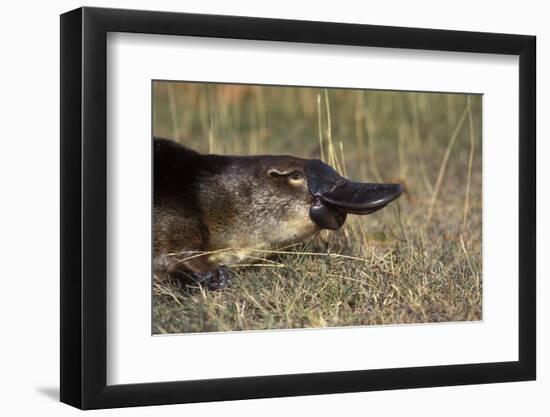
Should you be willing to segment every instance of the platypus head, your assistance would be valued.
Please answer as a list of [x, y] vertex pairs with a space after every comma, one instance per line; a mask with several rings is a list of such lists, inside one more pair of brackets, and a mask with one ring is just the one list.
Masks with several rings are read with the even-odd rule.
[[[186, 245], [194, 249], [207, 250], [225, 248], [246, 248], [262, 246], [279, 246], [304, 240], [322, 229], [338, 230], [343, 225], [348, 214], [366, 215], [379, 210], [401, 195], [403, 188], [398, 184], [376, 184], [355, 182], [341, 176], [331, 167], [320, 160], [268, 155], [250, 156], [236, 156], [200, 154], [172, 141], [156, 138], [154, 150], [154, 201], [157, 221], [162, 227], [155, 229], [158, 236], [172, 224], [177, 228], [156, 239], [173, 246], [174, 250]], [[229, 265], [248, 258], [220, 251], [219, 259], [209, 259], [210, 263]]]
[[278, 188], [278, 192], [292, 197], [293, 205], [300, 204], [307, 204], [310, 219], [321, 229], [337, 230], [344, 224], [348, 214], [367, 215], [381, 209], [401, 195], [404, 188], [399, 184], [383, 184], [355, 182], [341, 176], [330, 166], [317, 159], [309, 160], [286, 157], [274, 157], [267, 170], [267, 174], [272, 184], [268, 186], [270, 188], [274, 186]]

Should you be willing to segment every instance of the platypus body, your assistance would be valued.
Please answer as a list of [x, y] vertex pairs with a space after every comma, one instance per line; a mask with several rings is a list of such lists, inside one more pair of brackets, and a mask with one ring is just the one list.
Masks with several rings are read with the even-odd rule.
[[198, 281], [205, 281], [213, 289], [224, 288], [230, 282], [227, 267], [241, 263], [252, 263], [259, 257], [257, 249], [274, 249], [305, 240], [323, 229], [336, 230], [344, 224], [347, 214], [369, 214], [382, 208], [401, 195], [403, 188], [398, 184], [374, 184], [353, 182], [341, 176], [328, 165], [317, 159], [305, 159], [288, 156], [229, 156], [200, 154], [170, 140], [154, 138], [154, 205], [153, 209], [154, 237], [154, 268], [172, 273], [182, 273]]

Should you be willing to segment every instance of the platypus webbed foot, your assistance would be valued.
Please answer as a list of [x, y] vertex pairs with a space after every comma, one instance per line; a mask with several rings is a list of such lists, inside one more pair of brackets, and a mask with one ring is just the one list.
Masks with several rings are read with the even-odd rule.
[[232, 279], [230, 271], [224, 267], [220, 267], [219, 269], [203, 272], [180, 272], [177, 277], [185, 283], [190, 284], [198, 284], [206, 286], [210, 290], [221, 290], [229, 287], [231, 283]]
[[210, 290], [221, 290], [229, 287], [231, 283], [232, 279], [230, 271], [226, 268], [223, 267], [211, 273], [211, 277], [207, 279], [206, 284]]
[[206, 287], [210, 290], [221, 290], [229, 287], [232, 281], [232, 274], [228, 269], [224, 267], [223, 267], [205, 272], [177, 271], [172, 272], [170, 275], [178, 281], [182, 289], [189, 289], [194, 287], [198, 284]]

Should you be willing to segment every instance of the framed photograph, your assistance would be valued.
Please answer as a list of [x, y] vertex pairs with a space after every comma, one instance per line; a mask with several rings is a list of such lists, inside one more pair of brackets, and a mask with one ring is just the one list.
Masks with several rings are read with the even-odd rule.
[[61, 401], [82, 409], [103, 408], [533, 380], [536, 374], [535, 259], [536, 238], [535, 147], [535, 37], [530, 36], [226, 16], [93, 8], [81, 8], [61, 15]]

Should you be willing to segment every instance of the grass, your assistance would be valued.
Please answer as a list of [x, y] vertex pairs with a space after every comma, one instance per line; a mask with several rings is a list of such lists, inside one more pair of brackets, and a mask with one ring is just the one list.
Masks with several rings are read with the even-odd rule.
[[481, 208], [481, 96], [452, 94], [416, 93], [307, 88], [293, 88], [157, 82], [154, 87], [153, 121], [155, 135], [171, 137], [198, 151], [231, 154], [289, 154], [309, 158], [321, 158], [345, 175], [358, 180], [402, 182], [407, 192], [397, 202], [370, 216], [349, 216], [345, 226], [338, 232], [324, 232], [308, 242], [268, 254], [258, 251], [258, 258], [234, 269], [233, 285], [225, 291], [207, 291], [199, 285], [188, 286], [170, 276], [159, 274], [153, 279], [153, 332], [160, 333], [248, 330], [478, 320], [482, 319]]

